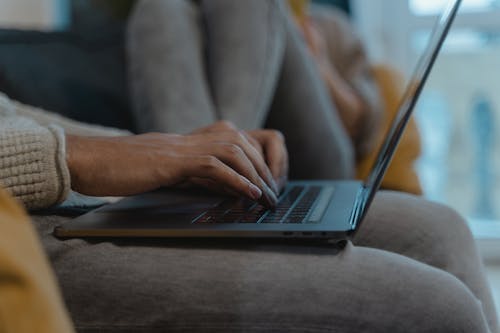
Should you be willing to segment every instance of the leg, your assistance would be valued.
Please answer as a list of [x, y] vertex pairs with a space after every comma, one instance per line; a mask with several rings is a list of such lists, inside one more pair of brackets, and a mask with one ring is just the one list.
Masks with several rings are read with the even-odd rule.
[[[397, 332], [488, 332], [481, 306], [477, 299], [462, 282], [451, 274], [402, 256], [384, 251], [349, 245], [341, 251], [328, 246], [290, 246], [251, 241], [244, 242], [214, 241], [129, 241], [89, 243], [78, 239], [62, 242], [44, 232], [44, 243], [48, 250], [61, 284], [64, 296], [77, 328], [81, 332], [175, 332], [179, 331], [202, 332]], [[36, 226], [50, 231], [54, 226], [37, 220]]]
[[290, 175], [292, 179], [320, 179], [351, 178], [354, 173], [354, 156], [352, 144], [343, 126], [314, 62], [298, 32], [289, 18], [285, 21], [287, 33], [286, 47], [281, 76], [279, 80], [273, 104], [267, 122], [268, 127], [278, 129], [284, 133], [290, 154]]
[[127, 43], [130, 78], [134, 110], [140, 131], [160, 131], [178, 133], [185, 133], [214, 122], [216, 118], [207, 83], [203, 50], [203, 37], [201, 33], [199, 11], [191, 1], [185, 0], [142, 0], [136, 5], [128, 26]]
[[283, 10], [279, 8], [281, 3], [275, 0], [259, 0], [245, 1], [223, 0], [202, 0], [201, 5], [205, 17], [208, 40], [207, 50], [208, 54], [208, 71], [218, 118], [231, 121], [241, 128], [246, 129], [262, 128], [268, 112], [281, 66], [285, 44], [285, 31], [283, 23]]
[[355, 240], [356, 245], [375, 248], [400, 254], [448, 272], [462, 281], [481, 302], [482, 306], [492, 332], [498, 332], [498, 322], [490, 288], [486, 278], [483, 265], [471, 234], [464, 220], [454, 211], [444, 206], [426, 201], [420, 198], [399, 193], [380, 192]]

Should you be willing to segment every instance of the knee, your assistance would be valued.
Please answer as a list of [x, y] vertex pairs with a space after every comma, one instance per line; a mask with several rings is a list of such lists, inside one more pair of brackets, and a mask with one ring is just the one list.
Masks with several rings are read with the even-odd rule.
[[392, 224], [388, 228], [396, 227], [410, 232], [406, 233], [414, 240], [416, 236], [420, 239], [435, 243], [454, 242], [468, 242], [472, 241], [472, 235], [466, 221], [457, 211], [450, 207], [437, 203], [429, 201], [417, 196], [396, 192], [379, 192], [374, 203], [375, 209], [370, 212], [375, 219], [383, 223]]
[[[464, 218], [453, 209], [444, 205], [428, 201], [416, 196], [399, 193], [385, 192], [379, 192], [368, 217], [371, 225], [392, 235], [398, 247], [398, 253], [403, 253], [413, 258], [447, 270], [451, 269], [461, 272], [479, 260], [476, 245], [471, 232]], [[392, 244], [388, 244], [388, 251], [393, 251]], [[383, 244], [376, 247], [385, 248]]]
[[488, 332], [488, 326], [481, 303], [464, 284], [450, 275], [449, 278], [439, 279], [427, 282], [433, 284], [429, 287], [418, 291], [417, 311], [412, 319], [412, 326], [419, 332]]
[[134, 36], [134, 34], [147, 33], [152, 31], [156, 31], [158, 26], [169, 25], [175, 25], [178, 20], [182, 20], [187, 15], [196, 15], [195, 5], [191, 1], [183, 0], [140, 0], [134, 7], [128, 21], [127, 31], [128, 35]]
[[471, 247], [475, 247], [475, 242], [469, 227], [466, 221], [457, 211], [450, 207], [437, 203], [419, 199], [421, 208], [417, 210], [412, 210], [408, 218], [412, 221], [412, 227], [415, 228], [417, 234], [425, 236], [424, 244], [437, 253], [443, 256], [447, 254], [455, 256], [461, 256], [465, 251], [469, 251]]
[[488, 328], [482, 304], [465, 284], [453, 275], [425, 264], [388, 252], [358, 247], [354, 247], [351, 253], [363, 259], [356, 267], [358, 276], [366, 276], [365, 280], [369, 289], [365, 292], [359, 294], [361, 303], [367, 309], [366, 316], [360, 316], [360, 327], [373, 327], [371, 331], [386, 332], [487, 332]]

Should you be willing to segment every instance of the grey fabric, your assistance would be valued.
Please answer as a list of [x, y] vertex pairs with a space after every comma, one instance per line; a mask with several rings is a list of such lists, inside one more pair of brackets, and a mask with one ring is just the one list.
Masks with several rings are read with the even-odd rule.
[[267, 119], [267, 126], [280, 130], [285, 134], [290, 155], [290, 178], [348, 178], [352, 176], [354, 159], [353, 148], [314, 64], [308, 55], [306, 48], [290, 20], [281, 1], [261, 0], [237, 2], [230, 0], [210, 0], [197, 3], [185, 0], [142, 0], [137, 4], [129, 22], [127, 51], [134, 111], [142, 131], [186, 132], [219, 119], [230, 120], [243, 129], [253, 129], [264, 126]]
[[[239, 2], [224, 0], [205, 0], [201, 2], [200, 11], [204, 17], [207, 39], [207, 68], [211, 90], [213, 95], [217, 118], [231, 121], [243, 129], [253, 129], [263, 127], [271, 104], [284, 55], [286, 30], [283, 21], [283, 10], [280, 2], [270, 1], [248, 1], [243, 5]], [[162, 69], [170, 72], [168, 67]]]
[[285, 20], [286, 34], [286, 49], [280, 78], [276, 89], [274, 101], [267, 118], [267, 127], [278, 129], [284, 134], [289, 152], [290, 174], [290, 179], [311, 179], [352, 178], [355, 169], [353, 145], [346, 133], [325, 86], [318, 73], [316, 64], [312, 60], [306, 47], [295, 28], [291, 20]]
[[325, 245], [301, 243], [293, 244], [251, 241], [126, 240], [112, 241], [56, 240], [49, 232], [65, 218], [35, 217], [35, 223], [60, 282], [66, 303], [79, 332], [381, 332], [490, 332], [498, 332], [497, 321], [489, 287], [473, 239], [463, 220], [452, 210], [416, 197], [386, 192], [378, 195], [364, 225], [354, 241], [341, 250]]
[[[178, 133], [190, 132], [194, 129], [213, 123], [216, 119], [205, 74], [203, 50], [200, 46], [203, 38], [200, 26], [202, 23], [195, 5], [189, 1], [183, 0], [161, 1], [152, 0], [138, 3], [131, 16], [129, 25], [127, 49], [128, 49], [130, 85], [136, 121], [140, 131], [160, 131]], [[165, 71], [161, 68], [175, 68], [175, 71]], [[166, 37], [162, 31], [169, 32]]]

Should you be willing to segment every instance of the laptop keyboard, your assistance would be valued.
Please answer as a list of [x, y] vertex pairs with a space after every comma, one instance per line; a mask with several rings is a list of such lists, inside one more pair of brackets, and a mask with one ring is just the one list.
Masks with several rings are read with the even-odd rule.
[[[194, 223], [286, 223], [306, 223], [305, 218], [309, 215], [316, 200], [322, 191], [322, 188], [318, 186], [295, 186], [291, 188], [280, 197], [277, 205], [274, 210], [270, 210], [261, 205], [246, 199], [229, 199], [222, 202], [216, 206], [210, 209], [195, 220]], [[315, 220], [309, 222], [320, 222]]]

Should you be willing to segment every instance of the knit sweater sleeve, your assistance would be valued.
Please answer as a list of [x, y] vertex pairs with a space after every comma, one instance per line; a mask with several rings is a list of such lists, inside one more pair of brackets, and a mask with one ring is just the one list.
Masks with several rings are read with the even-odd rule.
[[63, 131], [60, 127], [54, 126], [44, 127], [39, 125], [31, 119], [17, 116], [4, 116], [0, 119], [0, 183], [29, 209], [37, 209], [51, 206], [63, 201], [66, 197], [70, 188], [70, 176], [65, 160], [65, 143]]
[[71, 187], [69, 170], [66, 161], [65, 131], [78, 135], [101, 136], [129, 135], [129, 132], [78, 123], [44, 111], [12, 101], [0, 92], [0, 185], [4, 187], [28, 209], [37, 209], [49, 207], [62, 202], [66, 199]]

